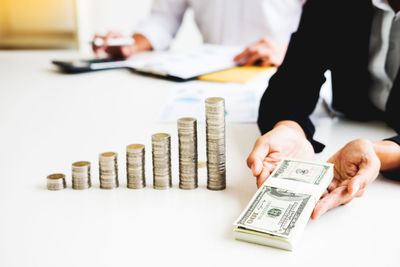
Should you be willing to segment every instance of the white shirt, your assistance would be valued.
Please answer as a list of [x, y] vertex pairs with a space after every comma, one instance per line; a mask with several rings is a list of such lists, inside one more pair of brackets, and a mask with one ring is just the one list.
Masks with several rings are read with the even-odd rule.
[[395, 79], [397, 75], [400, 65], [400, 11], [396, 14], [386, 0], [372, 0], [374, 7], [374, 17], [372, 25], [370, 41], [370, 55], [369, 70], [372, 76], [372, 84], [370, 90], [370, 98], [373, 104], [382, 111], [385, 111], [386, 104]]
[[193, 9], [196, 23], [202, 35], [205, 43], [216, 44], [245, 46], [260, 40], [264, 37], [268, 37], [274, 40], [284, 43], [288, 43], [291, 35], [297, 28], [302, 10], [302, 6], [305, 0], [154, 0], [150, 17], [139, 24], [136, 32], [144, 35], [150, 42], [154, 50], [158, 50], [167, 49], [178, 30], [181, 24], [185, 11], [189, 8]]

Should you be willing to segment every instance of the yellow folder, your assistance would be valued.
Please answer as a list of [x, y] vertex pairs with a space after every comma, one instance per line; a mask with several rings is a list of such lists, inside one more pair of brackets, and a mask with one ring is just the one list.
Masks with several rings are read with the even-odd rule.
[[199, 80], [207, 81], [220, 82], [226, 82], [245, 83], [253, 79], [262, 74], [266, 74], [267, 70], [268, 70], [274, 67], [246, 66], [241, 66], [225, 70], [199, 76]]

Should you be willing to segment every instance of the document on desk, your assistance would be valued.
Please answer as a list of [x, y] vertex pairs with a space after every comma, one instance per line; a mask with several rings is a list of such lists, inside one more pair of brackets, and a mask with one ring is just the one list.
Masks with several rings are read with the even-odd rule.
[[166, 102], [160, 113], [159, 118], [160, 122], [174, 122], [181, 117], [194, 117], [200, 122], [204, 122], [205, 116], [204, 100], [209, 97], [221, 97], [225, 99], [226, 105], [226, 123], [255, 123], [257, 119], [259, 102], [262, 95], [267, 85], [265, 82], [248, 84], [226, 83], [217, 83], [201, 81], [191, 81], [183, 84], [178, 84], [170, 89]]
[[246, 83], [261, 75], [266, 75], [269, 70], [273, 68], [273, 67], [248, 66], [239, 66], [236, 67], [220, 71], [208, 74], [202, 75], [198, 78], [199, 80], [219, 82], [229, 82], [242, 83]]
[[144, 74], [150, 74], [167, 78], [171, 78], [175, 80], [187, 80], [197, 78], [198, 76], [223, 70], [235, 67], [234, 57], [243, 50], [243, 47], [214, 45], [206, 44], [184, 51], [155, 51], [138, 53], [126, 60], [105, 58], [95, 59], [56, 60], [51, 61], [62, 71], [68, 73], [78, 73], [103, 70], [125, 68], [131, 69]]
[[236, 239], [249, 242], [270, 246], [287, 250], [292, 250], [299, 239], [304, 229], [317, 202], [330, 183], [333, 177], [333, 164], [315, 162], [286, 158], [281, 161], [274, 171], [266, 181], [258, 190], [234, 224], [235, 228], [234, 233]]
[[185, 80], [195, 78], [201, 75], [227, 69], [235, 67], [234, 57], [242, 51], [243, 47], [230, 46], [226, 46], [206, 44], [186, 51], [172, 52], [163, 52], [154, 54], [148, 58], [142, 59], [136, 59], [133, 57], [129, 62], [129, 66], [134, 69], [141, 72], [155, 74], [155, 75], [175, 77], [176, 78]]

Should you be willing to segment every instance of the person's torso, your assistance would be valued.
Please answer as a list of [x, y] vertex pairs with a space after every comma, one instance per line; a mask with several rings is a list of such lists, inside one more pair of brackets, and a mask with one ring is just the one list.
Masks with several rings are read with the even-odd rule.
[[209, 43], [231, 45], [246, 45], [258, 41], [264, 37], [268, 37], [280, 42], [286, 43], [289, 41], [291, 33], [297, 29], [298, 23], [301, 13], [304, 0], [188, 0], [189, 6], [193, 9], [196, 22], [202, 34], [205, 43]]
[[370, 49], [369, 69], [372, 79], [369, 93], [371, 100], [376, 107], [385, 112], [387, 101], [399, 69], [400, 63], [400, 13], [395, 13], [389, 5], [386, 0], [373, 0], [374, 8], [374, 16], [371, 30]]
[[[400, 132], [400, 121], [394, 117], [396, 114], [400, 114], [400, 79], [398, 74], [399, 66], [394, 69], [392, 64], [390, 70], [387, 68], [388, 64], [393, 58], [388, 45], [384, 51], [384, 61], [377, 61], [374, 55], [374, 45], [379, 44], [377, 50], [381, 49], [383, 45], [386, 41], [386, 45], [394, 40], [388, 39], [382, 43], [383, 31], [374, 29], [374, 25], [377, 21], [375, 15], [375, 10], [371, 0], [349, 4], [345, 10], [339, 3], [331, 4], [335, 8], [333, 16], [328, 16], [328, 20], [333, 22], [329, 24], [330, 29], [326, 34], [330, 36], [325, 38], [329, 40], [326, 46], [326, 53], [330, 54], [327, 68], [331, 69], [332, 77], [333, 101], [333, 108], [353, 119], [364, 120], [368, 120], [383, 119], [398, 132]], [[379, 83], [388, 85], [386, 78], [390, 71], [390, 87], [380, 87], [380, 91], [374, 91]], [[385, 94], [384, 104], [377, 104], [378, 100], [374, 98], [377, 94], [383, 98]], [[400, 49], [398, 41], [392, 44], [392, 49]], [[377, 62], [379, 62], [379, 68], [375, 69], [370, 67]], [[375, 43], [373, 38], [378, 38], [379, 42]], [[340, 21], [333, 19], [340, 16]], [[383, 92], [388, 89], [386, 93]]]

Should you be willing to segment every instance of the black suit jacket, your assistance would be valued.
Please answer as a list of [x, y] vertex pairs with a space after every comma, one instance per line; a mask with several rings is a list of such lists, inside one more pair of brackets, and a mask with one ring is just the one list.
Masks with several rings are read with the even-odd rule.
[[[258, 119], [258, 124], [262, 133], [269, 132], [278, 121], [285, 120], [294, 120], [300, 124], [314, 147], [315, 152], [321, 152], [325, 146], [313, 139], [315, 128], [309, 117], [317, 103], [321, 86], [325, 81], [324, 72], [329, 69], [332, 75], [333, 107], [351, 119], [360, 120], [383, 120], [398, 133], [400, 132], [400, 74], [396, 79], [387, 103], [385, 112], [378, 110], [370, 101], [368, 91], [372, 80], [368, 69], [370, 36], [374, 10], [372, 0], [308, 0], [304, 7], [298, 30], [292, 36], [284, 61], [274, 76], [270, 79], [270, 83], [261, 100]], [[400, 135], [388, 139], [400, 144]]]

